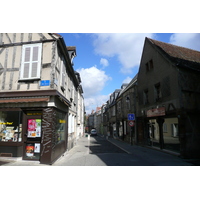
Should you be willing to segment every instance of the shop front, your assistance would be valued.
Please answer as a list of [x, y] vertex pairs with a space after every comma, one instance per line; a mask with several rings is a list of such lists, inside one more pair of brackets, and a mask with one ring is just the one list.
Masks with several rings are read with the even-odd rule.
[[166, 114], [165, 109], [166, 108], [162, 107], [160, 108], [152, 109], [147, 111], [147, 135], [148, 145], [162, 149], [164, 149], [180, 153], [180, 142], [179, 137], [178, 122], [178, 118], [174, 115], [170, 116]]
[[[49, 107], [43, 106], [49, 104], [46, 102], [24, 103], [22, 107], [22, 103], [8, 104], [1, 104], [0, 113], [0, 157], [22, 157], [23, 160], [34, 160], [39, 161], [43, 164], [51, 164], [57, 160], [60, 156], [64, 154], [67, 149], [68, 135], [68, 131], [67, 127], [68, 121], [68, 106], [62, 102], [58, 99], [59, 100], [55, 100], [56, 107]], [[63, 108], [62, 110], [58, 108]]]

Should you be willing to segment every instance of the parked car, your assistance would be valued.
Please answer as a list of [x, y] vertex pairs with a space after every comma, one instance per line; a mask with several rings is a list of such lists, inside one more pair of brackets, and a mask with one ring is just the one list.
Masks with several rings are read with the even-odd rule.
[[97, 131], [94, 129], [92, 129], [90, 133], [91, 133], [91, 136], [97, 136]]

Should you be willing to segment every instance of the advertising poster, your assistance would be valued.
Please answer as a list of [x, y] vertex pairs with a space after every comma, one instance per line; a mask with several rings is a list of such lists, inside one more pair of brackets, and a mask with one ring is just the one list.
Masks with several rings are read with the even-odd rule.
[[35, 152], [36, 153], [40, 153], [40, 143], [35, 143], [34, 153]]
[[26, 147], [26, 156], [29, 157], [33, 157], [34, 155], [34, 144], [27, 144]]
[[28, 119], [28, 137], [30, 138], [41, 137], [41, 119]]

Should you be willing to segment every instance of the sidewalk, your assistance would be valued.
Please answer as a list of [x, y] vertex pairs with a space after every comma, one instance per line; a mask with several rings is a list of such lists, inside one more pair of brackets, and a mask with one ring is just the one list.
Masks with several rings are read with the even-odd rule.
[[131, 145], [130, 144], [117, 139], [112, 138], [108, 138], [108, 141], [117, 146], [123, 150], [130, 154], [132, 154], [135, 156], [140, 156], [147, 160], [151, 159], [152, 160], [158, 160], [163, 161], [163, 165], [171, 163], [172, 165], [177, 166], [200, 166], [200, 159], [186, 159], [180, 158], [178, 153], [166, 150], [161, 150], [158, 148], [153, 148], [145, 146]]

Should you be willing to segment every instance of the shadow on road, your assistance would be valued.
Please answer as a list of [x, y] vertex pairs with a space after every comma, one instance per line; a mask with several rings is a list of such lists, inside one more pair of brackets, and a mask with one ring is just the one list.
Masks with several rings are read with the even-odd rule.
[[134, 166], [134, 159], [131, 158], [131, 155], [121, 149], [104, 138], [100, 137], [101, 136], [97, 136], [95, 137], [91, 137], [89, 146], [84, 146], [89, 148], [89, 154], [95, 155], [100, 159], [108, 166]]

